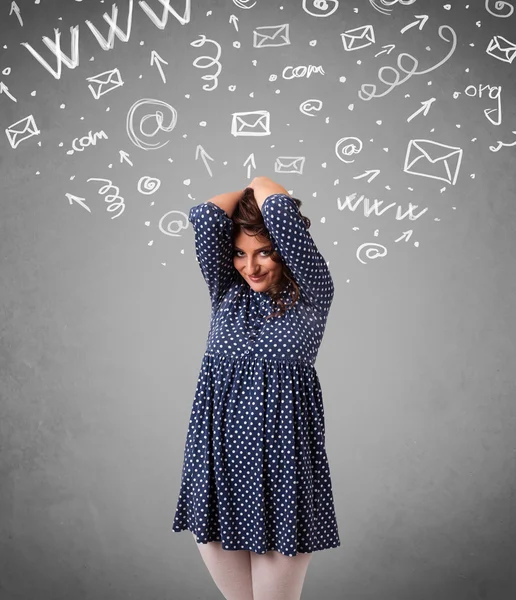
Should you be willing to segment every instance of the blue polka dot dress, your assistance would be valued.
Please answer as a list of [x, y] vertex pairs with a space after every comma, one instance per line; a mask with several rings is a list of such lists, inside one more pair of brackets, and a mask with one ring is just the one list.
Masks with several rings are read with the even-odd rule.
[[[218, 540], [226, 550], [248, 550], [262, 554], [272, 550], [291, 556], [340, 546], [328, 459], [325, 449], [325, 420], [321, 387], [314, 364], [322, 339], [334, 291], [329, 269], [306, 228], [296, 204], [285, 193], [267, 196], [262, 206], [262, 215], [274, 248], [291, 271], [300, 289], [300, 298], [280, 317], [264, 318], [279, 309], [267, 293], [253, 290], [233, 266], [232, 221], [221, 208], [209, 201], [190, 208], [189, 219], [193, 225], [197, 259], [211, 297], [211, 320], [206, 349], [202, 361], [187, 433], [180, 489], [172, 531], [179, 532], [187, 529], [194, 533], [199, 544]], [[285, 290], [283, 298], [287, 306], [291, 297]]]

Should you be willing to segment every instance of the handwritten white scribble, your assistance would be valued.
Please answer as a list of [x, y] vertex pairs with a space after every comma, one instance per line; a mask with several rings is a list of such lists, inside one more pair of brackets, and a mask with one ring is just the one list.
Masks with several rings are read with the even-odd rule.
[[14, 0], [11, 4], [11, 8], [9, 14], [10, 15], [14, 12], [18, 19], [21, 27], [22, 26], [23, 28], [23, 21], [21, 15], [20, 9], [15, 1]]
[[[290, 66], [286, 66], [283, 70], [282, 74], [283, 78], [289, 80], [289, 79], [300, 78], [304, 77], [308, 78], [314, 73], [324, 75], [325, 73], [322, 66], [317, 66], [309, 65], [308, 67], [304, 66], [300, 66], [294, 67]], [[292, 72], [288, 77], [286, 74], [287, 72]]]
[[151, 57], [150, 64], [151, 66], [155, 65], [162, 79], [163, 83], [166, 83], [166, 78], [163, 71], [162, 64], [168, 65], [168, 62], [163, 59], [155, 50], [151, 50]]
[[389, 16], [393, 9], [388, 7], [392, 6], [398, 3], [402, 5], [409, 5], [414, 4], [417, 0], [379, 0], [381, 5], [376, 2], [378, 1], [373, 0], [369, 0], [370, 4], [378, 11], [385, 15]]
[[[120, 190], [117, 186], [113, 185], [111, 180], [100, 178], [88, 178], [87, 182], [91, 181], [95, 181], [106, 182], [106, 185], [102, 186], [98, 191], [98, 194], [105, 196], [105, 201], [111, 204], [107, 208], [108, 212], [112, 212], [120, 208], [121, 208], [121, 212], [117, 215], [110, 217], [113, 219], [118, 217], [125, 211], [125, 207], [124, 198], [119, 195]], [[115, 190], [113, 194], [106, 195], [110, 189]]]
[[87, 20], [85, 22], [90, 29], [99, 44], [103, 50], [108, 51], [114, 47], [115, 35], [121, 41], [127, 43], [129, 40], [131, 34], [133, 9], [133, 0], [129, 0], [129, 7], [126, 28], [125, 32], [120, 29], [117, 24], [118, 16], [118, 8], [116, 4], [112, 4], [112, 13], [111, 18], [107, 12], [103, 13], [103, 18], [110, 27], [107, 39], [103, 37], [99, 30], [93, 25], [91, 21]]
[[251, 1], [249, 0], [233, 0], [233, 3], [238, 7], [244, 9], [249, 9], [255, 6], [256, 5], [256, 1], [251, 5], [247, 5], [247, 2]]
[[450, 184], [455, 185], [458, 176], [463, 154], [462, 148], [447, 145], [424, 139], [410, 140], [408, 145], [403, 170], [407, 173], [442, 180]]
[[341, 34], [343, 44], [345, 51], [353, 51], [367, 47], [375, 43], [374, 29], [372, 25], [367, 25], [349, 30]]
[[[136, 111], [142, 106], [149, 108], [153, 106], [165, 108], [170, 114], [170, 121], [168, 125], [164, 125], [164, 113], [160, 110], [155, 110], [140, 118], [139, 125], [139, 133], [147, 138], [152, 138], [160, 131], [171, 132], [175, 127], [177, 123], [177, 111], [170, 105], [163, 101], [145, 98], [134, 103], [130, 109], [127, 116], [126, 127], [129, 138], [136, 146], [144, 150], [156, 150], [168, 144], [170, 140], [162, 142], [151, 143], [141, 139], [134, 131], [134, 116]], [[155, 129], [150, 132], [145, 132], [142, 127], [149, 118], [155, 120], [156, 125]]]
[[495, 17], [504, 18], [510, 17], [514, 12], [514, 6], [509, 2], [502, 0], [496, 0], [494, 3], [494, 7], [496, 11], [509, 10], [504, 14], [496, 13], [491, 10], [490, 4], [492, 4], [492, 0], [485, 0], [485, 7], [488, 12]]
[[71, 36], [71, 57], [69, 57], [61, 51], [60, 42], [60, 33], [59, 29], [55, 29], [55, 42], [44, 35], [42, 39], [44, 43], [56, 57], [57, 61], [57, 67], [55, 71], [44, 58], [28, 43], [22, 42], [21, 45], [25, 47], [43, 67], [57, 79], [60, 79], [62, 71], [62, 62], [70, 69], [75, 69], [79, 64], [79, 25], [70, 28]]
[[40, 134], [40, 130], [37, 127], [33, 115], [29, 115], [6, 128], [5, 131], [9, 142], [12, 148], [14, 149], [23, 141]]
[[139, 5], [156, 27], [162, 30], [164, 30], [167, 24], [170, 14], [173, 14], [179, 22], [183, 25], [190, 22], [191, 10], [191, 0], [186, 0], [183, 16], [179, 15], [170, 5], [171, 0], [158, 0], [163, 6], [163, 10], [161, 18], [157, 16], [155, 12], [151, 9], [147, 3], [143, 1], [139, 1]]
[[399, 31], [403, 34], [412, 27], [419, 26], [419, 30], [422, 30], [426, 22], [428, 21], [429, 17], [428, 15], [415, 15], [416, 19], [416, 21], [410, 23]]
[[[310, 15], [316, 17], [327, 17], [331, 15], [338, 9], [339, 5], [339, 0], [303, 0], [302, 7], [305, 12]], [[310, 2], [311, 8], [309, 9], [307, 5]]]
[[393, 44], [387, 44], [389, 45], [382, 46], [382, 50], [376, 54], [375, 53], [375, 57], [377, 57], [385, 53], [385, 54], [389, 54], [395, 49], [395, 45]]
[[324, 103], [318, 99], [310, 99], [305, 101], [300, 104], [299, 109], [302, 113], [307, 116], [314, 117], [317, 115], [311, 113], [320, 112]]
[[485, 53], [501, 61], [512, 64], [512, 63], [516, 57], [516, 43], [511, 42], [503, 37], [495, 35], [489, 43]]
[[[191, 42], [191, 45], [195, 47], [202, 47], [206, 42], [214, 44], [217, 50], [216, 57], [204, 56], [200, 56], [194, 60], [193, 65], [198, 68], [209, 68], [217, 64], [216, 73], [203, 75], [201, 78], [205, 80], [214, 80], [214, 83], [211, 87], [207, 84], [202, 87], [206, 91], [211, 91], [217, 88], [218, 84], [218, 76], [223, 68], [219, 60], [221, 53], [221, 46], [216, 41], [206, 38], [206, 36], [201, 34], [199, 39]], [[200, 62], [203, 59], [207, 61], [203, 66]]]
[[89, 77], [86, 80], [90, 82], [88, 86], [94, 98], [98, 99], [103, 95], [108, 93], [119, 87], [124, 85], [118, 68], [116, 68], [99, 74], [95, 76]]
[[278, 47], [288, 45], [291, 43], [289, 37], [289, 24], [283, 24], [276, 26], [268, 26], [256, 27], [253, 33], [253, 45], [255, 48], [274, 47]]
[[493, 125], [498, 126], [502, 124], [502, 111], [501, 96], [502, 86], [495, 86], [478, 84], [478, 88], [470, 84], [465, 90], [465, 94], [470, 97], [475, 97], [478, 95], [479, 99], [483, 97], [483, 92], [488, 88], [488, 95], [490, 99], [497, 100], [497, 106], [494, 108], [487, 108], [483, 110], [486, 117]]
[[264, 136], [271, 135], [270, 126], [270, 113], [265, 110], [260, 110], [256, 111], [232, 113], [232, 117], [231, 134], [236, 137], [245, 136]]
[[[165, 234], [170, 236], [179, 237], [181, 230], [188, 228], [188, 215], [181, 211], [172, 210], [164, 214], [161, 218], [158, 225], [160, 231]], [[169, 219], [170, 215], [174, 215], [172, 214], [181, 215], [182, 219]], [[177, 225], [177, 231], [172, 231], [172, 225]]]
[[342, 161], [349, 164], [354, 162], [354, 160], [345, 160], [344, 156], [348, 157], [359, 153], [362, 149], [363, 145], [362, 141], [358, 138], [354, 137], [343, 137], [336, 143], [335, 150], [337, 157]]
[[[514, 142], [510, 143], [506, 143], [499, 141], [497, 142], [497, 146], [489, 146], [489, 149], [493, 152], [497, 152], [503, 147], [509, 147], [516, 146], [516, 139]], [[516, 135], [516, 131], [512, 131], [513, 134]]]
[[144, 176], [139, 179], [137, 186], [138, 192], [145, 195], [150, 195], [156, 192], [159, 188], [161, 184], [161, 180], [157, 178], [148, 176]]
[[[338, 197], [337, 201], [338, 209], [342, 211], [346, 208], [352, 212], [356, 211], [362, 204], [363, 208], [363, 213], [365, 217], [369, 217], [372, 213], [376, 216], [381, 216], [389, 210], [397, 205], [395, 201], [383, 207], [384, 202], [376, 199], [372, 201], [362, 194], [357, 200], [357, 193], [355, 192], [350, 195], [345, 197], [344, 203]], [[415, 215], [414, 210], [419, 207], [409, 202], [409, 207], [402, 213], [402, 207], [398, 205], [396, 208], [395, 219], [401, 221], [408, 217], [409, 221], [415, 221], [430, 209], [425, 208]]]
[[[420, 75], [428, 73], [436, 69], [445, 63], [454, 54], [457, 44], [457, 37], [455, 31], [447, 25], [439, 26], [439, 36], [447, 42], [452, 42], [452, 47], [449, 53], [438, 63], [429, 69], [418, 71], [419, 61], [414, 57], [407, 53], [399, 53], [397, 60], [397, 65], [399, 70], [404, 72], [407, 76], [401, 80], [400, 76], [400, 72], [393, 67], [389, 66], [384, 66], [379, 69], [378, 73], [378, 77], [380, 81], [388, 86], [387, 90], [380, 94], [376, 94], [377, 86], [374, 84], [362, 84], [361, 88], [358, 92], [358, 96], [365, 101], [370, 101], [373, 97], [377, 98], [382, 97], [388, 94], [396, 87], [406, 82], [414, 75]], [[403, 57], [410, 59], [413, 63], [411, 68], [405, 69], [402, 64]], [[387, 71], [394, 74], [393, 81], [389, 81], [382, 75]], [[452, 37], [450, 41], [443, 33], [445, 29], [450, 30]]]
[[281, 156], [276, 158], [274, 168], [276, 173], [291, 173], [302, 174], [305, 161], [305, 157], [293, 157]]
[[72, 143], [72, 150], [68, 150], [66, 154], [74, 154], [74, 152], [83, 152], [85, 148], [89, 147], [91, 145], [95, 146], [98, 139], [108, 139], [107, 134], [102, 130], [93, 134], [91, 129], [87, 135], [80, 138], [76, 137]]
[[8, 96], [12, 101], [17, 102], [17, 99], [9, 92], [9, 88], [2, 82], [0, 82], [0, 94], [4, 93], [4, 94]]

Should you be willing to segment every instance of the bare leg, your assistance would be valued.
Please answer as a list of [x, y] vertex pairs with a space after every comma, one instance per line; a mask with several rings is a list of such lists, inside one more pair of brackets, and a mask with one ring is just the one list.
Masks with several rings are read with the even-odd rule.
[[[248, 550], [226, 550], [222, 548], [221, 542], [209, 542], [206, 544], [196, 543], [204, 562], [208, 569], [214, 581], [226, 600], [253, 600], [250, 559]], [[197, 537], [193, 534], [195, 540]]]
[[271, 551], [264, 554], [250, 553], [251, 568], [252, 574], [253, 596], [254, 600], [300, 600], [307, 568], [312, 557], [312, 553], [299, 553], [293, 557], [286, 556], [276, 551]]

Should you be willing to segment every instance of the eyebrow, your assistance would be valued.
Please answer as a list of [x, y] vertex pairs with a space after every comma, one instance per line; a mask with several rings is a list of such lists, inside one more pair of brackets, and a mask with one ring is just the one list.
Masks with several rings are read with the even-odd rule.
[[[265, 246], [262, 247], [257, 249], [256, 252], [259, 252], [263, 250], [267, 250], [271, 248], [271, 247], [270, 243], [269, 245]], [[236, 246], [234, 246], [234, 250], [243, 251], [242, 249]]]

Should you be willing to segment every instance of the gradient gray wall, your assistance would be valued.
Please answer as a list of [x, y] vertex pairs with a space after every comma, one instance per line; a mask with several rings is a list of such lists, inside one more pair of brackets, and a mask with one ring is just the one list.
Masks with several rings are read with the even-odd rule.
[[[1, 521], [0, 600], [220, 599], [189, 532], [172, 533], [187, 426], [210, 319], [208, 294], [195, 258], [188, 208], [219, 193], [243, 188], [254, 175], [270, 175], [302, 200], [314, 239], [329, 264], [337, 289], [316, 366], [324, 392], [328, 450], [342, 547], [313, 554], [302, 598], [365, 600], [509, 600], [516, 597], [515, 415], [516, 411], [516, 144], [516, 2], [355, 0], [348, 2], [193, 1], [171, 0], [177, 17], [156, 0], [132, 4], [132, 25], [126, 41], [109, 36], [110, 1], [18, 1], [1, 5], [0, 266]], [[118, 1], [118, 34], [126, 32], [130, 0]], [[64, 55], [60, 68], [43, 35], [56, 45], [56, 28]], [[98, 86], [98, 75], [112, 70], [107, 87]], [[255, 113], [241, 130], [237, 113]], [[71, 56], [71, 36], [78, 35], [77, 56]], [[107, 40], [98, 42], [86, 20]]]

